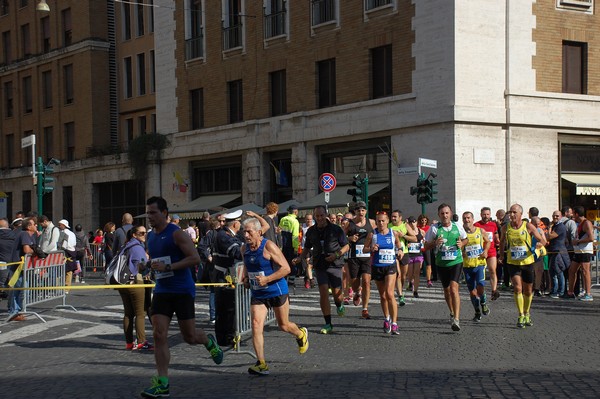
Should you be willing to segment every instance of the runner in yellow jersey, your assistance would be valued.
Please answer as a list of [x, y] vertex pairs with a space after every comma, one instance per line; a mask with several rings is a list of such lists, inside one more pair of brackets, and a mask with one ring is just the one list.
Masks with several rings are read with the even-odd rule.
[[522, 206], [518, 204], [513, 204], [509, 211], [509, 223], [502, 227], [499, 257], [505, 257], [504, 251], [506, 247], [506, 262], [511, 279], [515, 301], [519, 314], [517, 325], [518, 329], [534, 325], [530, 316], [530, 309], [533, 297], [533, 284], [534, 278], [533, 265], [535, 261], [534, 253], [536, 248], [532, 248], [532, 235], [536, 238], [538, 245], [543, 246], [547, 243], [544, 235], [539, 233], [536, 227], [531, 223], [522, 220], [523, 210]]
[[416, 236], [412, 235], [412, 233], [408, 231], [406, 224], [402, 221], [402, 212], [396, 209], [391, 212], [391, 220], [387, 227], [392, 230], [397, 231], [399, 234], [401, 246], [397, 260], [398, 274], [396, 282], [396, 287], [399, 297], [398, 303], [400, 307], [405, 305], [405, 297], [403, 293], [405, 283], [408, 272], [408, 266], [410, 259], [408, 252], [408, 242], [417, 242]]
[[470, 298], [475, 310], [475, 314], [473, 321], [477, 322], [481, 321], [482, 314], [487, 316], [490, 311], [487, 304], [487, 300], [484, 289], [485, 285], [485, 274], [486, 260], [491, 243], [487, 233], [480, 228], [474, 225], [474, 215], [470, 212], [464, 212], [462, 216], [464, 229], [467, 234], [467, 243], [463, 248], [463, 270], [470, 296]]

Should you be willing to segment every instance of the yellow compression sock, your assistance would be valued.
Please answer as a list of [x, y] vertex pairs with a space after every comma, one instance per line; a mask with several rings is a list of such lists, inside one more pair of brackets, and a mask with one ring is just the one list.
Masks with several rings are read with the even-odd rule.
[[523, 315], [524, 313], [524, 298], [522, 293], [515, 293], [514, 296], [515, 302], [517, 306], [518, 312], [519, 310], [519, 315]]
[[524, 314], [529, 314], [530, 312], [531, 304], [533, 299], [533, 295], [523, 295], [523, 306]]

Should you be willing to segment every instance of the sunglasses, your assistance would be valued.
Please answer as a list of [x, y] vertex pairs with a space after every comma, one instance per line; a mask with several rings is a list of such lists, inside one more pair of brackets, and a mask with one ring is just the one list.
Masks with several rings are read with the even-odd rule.
[[147, 232], [145, 231], [141, 232], [137, 232], [136, 234], [138, 235], [142, 235], [142, 236], [147, 234]]
[[387, 215], [387, 212], [383, 211], [380, 211], [375, 214], [377, 215]]

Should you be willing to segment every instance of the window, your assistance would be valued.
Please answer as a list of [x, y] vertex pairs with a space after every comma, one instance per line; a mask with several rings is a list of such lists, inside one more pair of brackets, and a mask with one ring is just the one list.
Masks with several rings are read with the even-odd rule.
[[22, 8], [26, 7], [28, 4], [28, 0], [20, 0], [19, 3], [19, 7]]
[[127, 138], [127, 142], [129, 143], [134, 139], [133, 134], [133, 118], [129, 118], [125, 120], [125, 127]]
[[[62, 208], [62, 214], [65, 219], [71, 221], [73, 220], [73, 211], [74, 207], [73, 198], [73, 186], [64, 186], [62, 190], [62, 197], [63, 201]], [[44, 209], [48, 209], [45, 206]]]
[[242, 16], [244, 12], [242, 8], [241, 0], [225, 0], [223, 14], [225, 17], [223, 21], [223, 49], [227, 50], [239, 47], [242, 47]]
[[30, 190], [23, 190], [22, 195], [22, 205], [21, 209], [26, 213], [31, 210], [32, 210], [31, 206], [32, 200], [31, 202], [32, 195], [32, 191]]
[[64, 103], [67, 104], [72, 104], [74, 101], [74, 85], [73, 68], [73, 64], [68, 64], [63, 67], [64, 89], [64, 94], [65, 98]]
[[286, 33], [287, 16], [286, 7], [286, 0], [267, 0], [264, 7], [265, 12], [264, 19], [264, 34], [265, 38], [269, 38], [287, 34]]
[[15, 166], [14, 151], [15, 150], [14, 145], [14, 134], [7, 134], [5, 137], [5, 152], [6, 166], [10, 168], [14, 167]]
[[228, 82], [228, 88], [229, 110], [229, 123], [234, 123], [238, 122], [243, 121], [243, 95], [242, 80], [236, 80]]
[[42, 104], [45, 109], [51, 108], [53, 104], [52, 99], [52, 73], [50, 70], [42, 72], [42, 96], [43, 104]]
[[312, 22], [312, 26], [319, 25], [328, 22], [336, 20], [336, 6], [337, 0], [311, 0]]
[[31, 45], [30, 30], [30, 26], [29, 24], [25, 24], [21, 26], [21, 54], [23, 58], [25, 58], [31, 55]]
[[275, 116], [287, 113], [286, 106], [286, 70], [280, 70], [273, 72], [269, 73], [270, 81], [271, 105], [271, 115]]
[[62, 14], [63, 34], [63, 46], [68, 46], [72, 44], [72, 31], [71, 12], [70, 8], [66, 8], [68, 9], [63, 10], [61, 14]]
[[202, 2], [197, 0], [188, 0], [188, 6], [185, 11], [187, 20], [186, 27], [186, 60], [198, 58], [202, 58], [204, 55], [204, 44], [203, 23]]
[[150, 92], [153, 93], [155, 92], [155, 54], [154, 50], [151, 50], [149, 54], [150, 54]]
[[190, 101], [191, 105], [190, 109], [190, 113], [191, 129], [200, 129], [204, 127], [204, 112], [203, 93], [203, 89], [201, 88], [199, 89], [195, 89], [190, 91]]
[[69, 122], [64, 124], [64, 133], [66, 160], [69, 161], [75, 161], [75, 131], [74, 122]]
[[136, 7], [137, 21], [137, 30], [136, 32], [138, 37], [143, 36], [145, 32], [144, 21], [144, 11], [145, 7], [142, 1], [138, 0], [138, 3]]
[[33, 109], [32, 108], [32, 80], [31, 76], [27, 76], [22, 79], [22, 85], [23, 107], [23, 112], [26, 114], [31, 113]]
[[365, 0], [364, 3], [364, 7], [365, 11], [368, 11], [376, 8], [381, 7], [392, 4], [392, 0]]
[[49, 17], [43, 17], [40, 21], [41, 25], [42, 43], [42, 50], [45, 54], [46, 53], [50, 51], [50, 21]]
[[317, 62], [317, 104], [318, 108], [328, 107], [336, 104], [336, 86], [335, 59], [329, 59]]
[[0, 16], [3, 16], [8, 14], [9, 12], [9, 0], [0, 0]]
[[372, 98], [378, 98], [392, 95], [393, 90], [392, 81], [392, 45], [387, 45], [371, 49], [371, 86]]
[[10, 31], [7, 31], [2, 33], [3, 59], [4, 64], [8, 64], [12, 61], [11, 46], [11, 38]]
[[153, 133], [157, 133], [156, 124], [156, 115], [154, 112], [151, 116], [151, 132]]
[[49, 159], [53, 157], [54, 157], [53, 132], [53, 126], [43, 127], [43, 132], [44, 138], [43, 136], [44, 144], [44, 150], [43, 154], [45, 155], [45, 159]]
[[198, 196], [221, 193], [234, 193], [241, 192], [242, 186], [242, 171], [240, 165], [226, 165], [228, 164], [217, 167], [207, 168], [193, 168], [192, 187], [194, 196]]
[[133, 95], [133, 90], [132, 67], [132, 62], [131, 57], [125, 57], [124, 60], [124, 72], [123, 76], [124, 82], [124, 94], [125, 98], [131, 98]]
[[567, 9], [586, 12], [587, 13], [593, 13], [593, 0], [557, 0], [557, 7]]
[[154, 1], [152, 0], [148, 0], [149, 7], [146, 7], [148, 11], [148, 18], [149, 32], [154, 32]]
[[130, 4], [126, 3], [121, 3], [122, 17], [122, 23], [123, 35], [122, 33], [123, 40], [130, 40], [131, 38], [131, 13]]
[[143, 135], [147, 133], [147, 120], [146, 116], [142, 116], [138, 117], [138, 133], [139, 135]]
[[13, 98], [14, 94], [13, 93], [13, 86], [12, 82], [9, 81], [4, 83], [4, 104], [5, 102], [4, 114], [6, 118], [14, 116], [13, 115], [14, 109]]
[[137, 66], [138, 68], [137, 75], [138, 95], [146, 95], [146, 73], [145, 58], [145, 54], [143, 53], [137, 55]]
[[563, 72], [563, 80], [562, 89], [563, 93], [583, 94], [587, 94], [587, 43], [563, 41], [563, 58], [562, 62]]

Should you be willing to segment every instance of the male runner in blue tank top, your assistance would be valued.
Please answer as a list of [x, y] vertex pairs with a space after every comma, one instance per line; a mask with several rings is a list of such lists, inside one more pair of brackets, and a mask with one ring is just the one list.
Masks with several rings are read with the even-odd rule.
[[176, 314], [181, 334], [185, 342], [191, 345], [202, 344], [208, 349], [213, 360], [217, 365], [222, 362], [223, 354], [214, 337], [200, 329], [195, 329], [195, 284], [192, 272], [193, 267], [200, 263], [200, 258], [190, 237], [176, 225], [168, 222], [168, 210], [166, 201], [160, 197], [152, 197], [147, 200], [146, 211], [149, 223], [152, 228], [148, 235], [147, 244], [151, 262], [151, 267], [155, 273], [156, 284], [151, 308], [153, 332], [155, 344], [155, 362], [158, 375], [152, 378], [152, 385], [141, 393], [142, 397], [156, 398], [161, 397], [169, 397], [169, 391], [168, 368], [170, 360], [170, 353], [168, 343], [168, 331], [172, 316]]
[[249, 374], [262, 375], [269, 375], [269, 369], [265, 360], [263, 331], [268, 309], [273, 308], [279, 329], [295, 336], [301, 354], [305, 353], [309, 347], [307, 328], [300, 328], [294, 323], [289, 321], [289, 304], [288, 285], [285, 278], [290, 272], [290, 267], [282, 252], [274, 242], [262, 237], [262, 230], [260, 221], [256, 218], [249, 218], [243, 222], [243, 227], [245, 242], [241, 249], [244, 259], [243, 283], [246, 287], [251, 289], [251, 301], [252, 339], [257, 358], [256, 364], [248, 369]]

